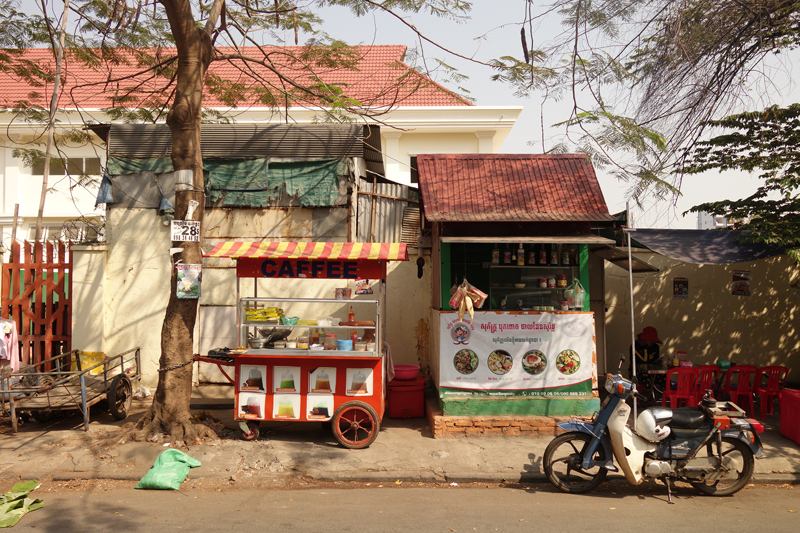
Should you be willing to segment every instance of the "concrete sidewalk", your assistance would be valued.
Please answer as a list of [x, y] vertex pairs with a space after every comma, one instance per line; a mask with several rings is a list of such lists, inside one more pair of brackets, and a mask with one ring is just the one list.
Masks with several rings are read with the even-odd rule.
[[[545, 482], [541, 462], [544, 451], [551, 438], [511, 437], [433, 438], [425, 419], [396, 420], [385, 418], [378, 439], [366, 450], [347, 450], [338, 445], [330, 430], [317, 423], [262, 423], [260, 441], [246, 442], [231, 437], [183, 450], [203, 464], [191, 471], [190, 478], [221, 478], [236, 481], [252, 478], [280, 483], [291, 477], [304, 477], [320, 481], [391, 482], [402, 481], [435, 482]], [[0, 478], [104, 479], [139, 480], [165, 447], [153, 443], [120, 442], [119, 427], [123, 425], [104, 412], [93, 413], [89, 432], [84, 432], [78, 416], [42, 424], [32, 421], [23, 425], [18, 435], [0, 434]], [[756, 461], [755, 483], [800, 483], [800, 446], [777, 434], [777, 416], [767, 420], [767, 430], [762, 436], [765, 458]], [[228, 401], [224, 404], [206, 402], [202, 407], [231, 430], [239, 430]], [[135, 403], [133, 412], [125, 422], [136, 422], [149, 405], [149, 401]]]

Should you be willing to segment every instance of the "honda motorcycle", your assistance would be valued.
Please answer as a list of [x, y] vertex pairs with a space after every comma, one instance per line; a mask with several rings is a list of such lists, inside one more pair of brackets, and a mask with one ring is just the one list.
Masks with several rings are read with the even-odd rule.
[[754, 458], [762, 457], [762, 447], [758, 434], [763, 432], [763, 426], [757, 421], [745, 417], [745, 412], [731, 402], [717, 402], [709, 390], [698, 407], [669, 408], [653, 407], [645, 410], [637, 417], [636, 431], [628, 424], [631, 408], [625, 401], [632, 396], [646, 399], [635, 390], [634, 384], [621, 376], [619, 370], [616, 375], [607, 374], [605, 389], [609, 393], [591, 423], [576, 420], [557, 424], [566, 432], [555, 438], [547, 447], [543, 459], [544, 470], [551, 483], [565, 493], [585, 493], [600, 485], [609, 471], [616, 472], [615, 459], [630, 484], [639, 485], [644, 481], [660, 479], [668, 487], [669, 503], [672, 503], [670, 481], [686, 481], [703, 494], [721, 496], [734, 494], [747, 484], [754, 472]]

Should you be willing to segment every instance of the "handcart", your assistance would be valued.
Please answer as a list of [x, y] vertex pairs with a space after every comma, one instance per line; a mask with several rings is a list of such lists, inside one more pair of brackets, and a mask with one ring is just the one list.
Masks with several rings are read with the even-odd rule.
[[140, 348], [136, 348], [112, 357], [104, 357], [102, 361], [86, 368], [81, 356], [86, 353], [75, 350], [22, 368], [18, 371], [0, 376], [0, 399], [5, 410], [7, 403], [14, 433], [18, 432], [16, 412], [29, 412], [38, 422], [44, 422], [53, 417], [56, 411], [78, 409], [83, 414], [84, 428], [88, 432], [89, 420], [89, 407], [106, 400], [111, 415], [118, 420], [125, 419], [131, 407], [133, 396], [133, 383], [141, 380]]
[[[195, 360], [217, 365], [226, 378], [235, 385], [235, 419], [239, 422], [244, 440], [258, 439], [260, 421], [330, 422], [335, 437], [342, 446], [352, 449], [366, 448], [377, 438], [385, 408], [387, 363], [383, 348], [385, 320], [382, 311], [388, 260], [408, 260], [405, 244], [374, 243], [219, 243], [206, 257], [229, 257], [237, 260], [237, 317], [238, 345], [236, 349], [219, 349], [197, 356]], [[325, 298], [266, 297], [239, 298], [239, 283], [240, 278], [352, 279], [375, 280], [380, 286], [375, 299], [350, 299], [348, 290], [345, 299]], [[274, 304], [299, 317], [281, 316], [277, 323], [269, 320], [261, 313]], [[330, 349], [323, 349], [322, 344], [312, 344], [313, 332], [321, 334], [323, 329], [326, 343], [334, 343]], [[352, 342], [353, 338], [371, 339], [372, 343]], [[340, 316], [324, 316], [329, 312]]]

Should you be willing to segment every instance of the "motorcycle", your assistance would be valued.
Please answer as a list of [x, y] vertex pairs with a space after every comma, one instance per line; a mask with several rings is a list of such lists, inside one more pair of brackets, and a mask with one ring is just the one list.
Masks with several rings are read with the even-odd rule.
[[673, 408], [653, 407], [646, 409], [638, 416], [635, 431], [628, 423], [631, 407], [626, 401], [632, 396], [645, 400], [644, 396], [636, 391], [634, 383], [622, 377], [619, 370], [616, 375], [606, 374], [605, 390], [609, 393], [591, 423], [574, 420], [557, 424], [566, 432], [555, 438], [547, 447], [543, 457], [543, 468], [550, 482], [565, 493], [584, 493], [592, 490], [601, 484], [609, 471], [618, 472], [613, 459], [618, 463], [629, 483], [639, 486], [643, 481], [660, 479], [667, 486], [669, 503], [673, 503], [670, 482], [678, 480], [689, 483], [702, 494], [720, 496], [732, 495], [745, 487], [754, 472], [754, 458], [763, 457], [759, 435], [764, 429], [758, 421], [746, 418], [743, 410], [731, 402], [717, 402], [709, 390], [698, 407]]

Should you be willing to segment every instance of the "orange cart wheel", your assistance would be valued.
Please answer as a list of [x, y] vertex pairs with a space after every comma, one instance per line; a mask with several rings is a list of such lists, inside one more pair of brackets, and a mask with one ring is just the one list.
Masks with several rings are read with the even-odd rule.
[[259, 422], [247, 422], [248, 432], [242, 431], [241, 438], [246, 441], [253, 441], [258, 440], [260, 435]]
[[369, 404], [358, 401], [351, 401], [340, 406], [333, 415], [331, 422], [334, 435], [338, 442], [344, 447], [350, 449], [359, 449], [368, 447], [377, 437], [380, 427], [380, 422], [376, 412]]

